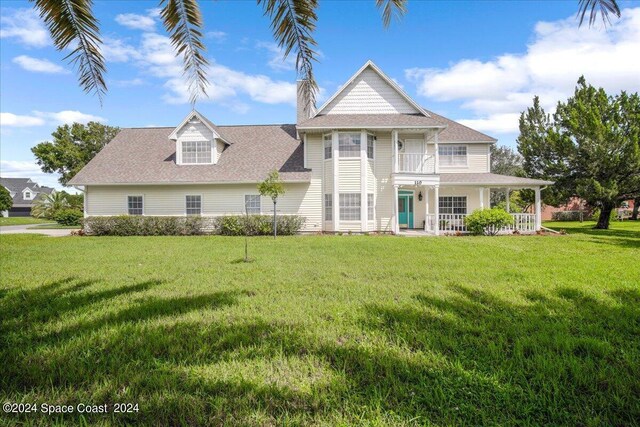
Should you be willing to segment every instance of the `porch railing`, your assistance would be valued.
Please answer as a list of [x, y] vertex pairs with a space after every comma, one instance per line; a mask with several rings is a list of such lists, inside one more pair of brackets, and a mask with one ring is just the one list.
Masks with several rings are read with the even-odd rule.
[[[434, 232], [437, 224], [441, 233], [466, 233], [467, 230], [464, 222], [467, 214], [440, 214], [439, 219], [436, 224], [434, 213], [426, 216], [427, 225], [427, 230]], [[514, 219], [514, 224], [502, 228], [499, 232], [501, 234], [510, 234], [517, 230], [520, 232], [536, 232], [536, 219], [535, 214], [517, 213], [512, 213], [511, 215]]]
[[398, 164], [399, 172], [408, 173], [433, 174], [435, 173], [435, 157], [431, 155], [399, 153]]

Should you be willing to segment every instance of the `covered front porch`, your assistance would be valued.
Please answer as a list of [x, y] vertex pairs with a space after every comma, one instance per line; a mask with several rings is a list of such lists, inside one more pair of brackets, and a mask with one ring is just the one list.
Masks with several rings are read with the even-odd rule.
[[[490, 196], [492, 189], [509, 193], [514, 190], [526, 188], [533, 189], [535, 194], [534, 213], [526, 213], [510, 212], [515, 223], [502, 229], [499, 234], [511, 234], [516, 231], [523, 234], [536, 232], [541, 229], [541, 191], [547, 182], [514, 177], [509, 177], [492, 174], [473, 174], [479, 182], [473, 183], [471, 177], [462, 177], [466, 180], [456, 182], [442, 173], [439, 184], [419, 182], [412, 184], [394, 185], [396, 196], [394, 230], [397, 234], [416, 235], [466, 234], [465, 217], [477, 209], [490, 208]], [[498, 181], [508, 181], [507, 178], [514, 178], [508, 186]], [[509, 213], [510, 208], [507, 197], [506, 209]], [[499, 182], [490, 183], [489, 179]]]

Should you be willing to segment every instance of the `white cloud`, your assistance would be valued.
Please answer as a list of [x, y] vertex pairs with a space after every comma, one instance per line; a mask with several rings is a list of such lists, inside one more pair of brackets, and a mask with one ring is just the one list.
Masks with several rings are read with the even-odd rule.
[[83, 112], [72, 110], [63, 110], [65, 111], [53, 112], [46, 112], [34, 111], [33, 113], [38, 117], [44, 118], [53, 123], [58, 124], [69, 124], [77, 122], [85, 124], [91, 121], [101, 122], [106, 123], [107, 119], [94, 115], [82, 113]]
[[141, 55], [136, 48], [128, 44], [121, 40], [107, 37], [104, 37], [102, 46], [100, 48], [106, 62], [127, 62], [133, 59], [139, 59]]
[[42, 186], [53, 187], [59, 189], [64, 188], [58, 183], [59, 174], [55, 173], [44, 173], [40, 168], [35, 161], [0, 160], [0, 173], [3, 177], [18, 178], [30, 178]]
[[212, 39], [219, 43], [224, 41], [228, 34], [222, 31], [210, 31], [206, 33], [205, 32], [205, 37]]
[[117, 23], [131, 29], [135, 29], [145, 31], [153, 31], [155, 28], [155, 20], [150, 16], [141, 15], [130, 13], [116, 15], [115, 19]]
[[44, 47], [52, 44], [48, 32], [37, 14], [32, 8], [27, 9], [7, 10], [6, 16], [4, 12], [0, 19], [1, 28], [0, 29], [0, 38], [8, 38], [17, 40], [20, 43], [32, 47]]
[[91, 121], [106, 122], [107, 120], [102, 117], [71, 110], [65, 110], [57, 112], [47, 112], [33, 111], [31, 115], [17, 115], [12, 113], [4, 112], [0, 113], [0, 126], [4, 127], [31, 127], [47, 125], [71, 124], [75, 122], [84, 123]]
[[11, 60], [22, 68], [28, 71], [44, 73], [57, 74], [67, 74], [70, 72], [63, 67], [48, 60], [35, 58], [25, 55], [21, 55]]
[[131, 87], [145, 85], [146, 83], [143, 79], [139, 78], [132, 78], [134, 79], [124, 80], [115, 80], [112, 82], [115, 86], [122, 87]]
[[606, 30], [599, 28], [578, 27], [574, 17], [558, 21], [537, 23], [530, 43], [525, 52], [518, 54], [504, 54], [492, 60], [484, 61], [464, 59], [445, 69], [424, 69], [414, 68], [405, 70], [406, 78], [416, 83], [418, 94], [439, 101], [462, 101], [462, 108], [470, 110], [476, 118], [462, 122], [479, 130], [498, 133], [517, 132], [519, 113], [532, 104], [533, 95], [539, 95], [543, 106], [552, 111], [558, 101], [566, 99], [573, 91], [579, 76], [584, 75], [588, 82], [596, 86], [600, 86], [613, 93], [623, 90], [640, 91], [640, 61], [637, 56], [640, 51], [640, 8], [622, 10], [622, 17]]
[[0, 126], [5, 127], [25, 127], [40, 126], [45, 124], [45, 120], [39, 117], [36, 117], [24, 115], [18, 115], [6, 112], [2, 112], [0, 115]]
[[286, 71], [295, 70], [295, 64], [296, 60], [295, 55], [291, 54], [286, 58], [284, 58], [284, 52], [276, 43], [270, 42], [261, 42], [256, 43], [256, 47], [262, 49], [266, 50], [269, 54], [270, 58], [268, 62], [268, 66], [274, 70], [279, 71]]

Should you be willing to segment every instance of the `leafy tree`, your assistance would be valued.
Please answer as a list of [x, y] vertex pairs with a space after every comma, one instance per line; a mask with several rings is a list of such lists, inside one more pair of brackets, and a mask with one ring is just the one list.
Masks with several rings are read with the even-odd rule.
[[113, 139], [118, 132], [120, 128], [105, 125], [95, 122], [90, 122], [85, 125], [78, 123], [60, 126], [52, 133], [53, 141], [46, 141], [38, 144], [31, 149], [43, 172], [50, 173], [56, 172], [60, 174], [59, 182], [64, 185], [92, 159], [107, 143]]
[[[515, 150], [506, 146], [491, 145], [490, 168], [491, 172], [496, 174], [521, 177], [525, 176], [524, 170], [522, 165], [523, 159], [521, 155]], [[521, 212], [533, 203], [534, 193], [530, 190], [520, 190], [511, 192], [510, 199], [510, 207], [513, 212], [519, 211]], [[493, 190], [490, 195], [491, 206], [506, 208], [506, 193], [502, 190]]]
[[69, 208], [69, 203], [67, 199], [68, 194], [63, 191], [58, 192], [53, 192], [49, 194], [41, 193], [34, 201], [31, 211], [31, 215], [38, 218], [54, 219], [56, 214], [63, 209]]
[[[66, 58], [77, 67], [79, 83], [85, 92], [96, 94], [101, 101], [107, 90], [105, 78], [106, 68], [104, 57], [101, 51], [101, 40], [99, 23], [92, 10], [92, 0], [61, 1], [57, 0], [32, 0], [36, 9], [47, 26], [55, 47], [60, 51], [70, 51]], [[292, 51], [296, 53], [296, 69], [300, 78], [304, 83], [302, 88], [304, 99], [311, 104], [315, 103], [316, 83], [313, 72], [313, 62], [317, 61], [316, 42], [313, 36], [317, 21], [318, 0], [257, 0], [257, 5], [262, 7], [264, 13], [270, 20], [273, 37], [284, 52], [285, 59]], [[176, 52], [176, 56], [180, 56], [184, 64], [184, 72], [190, 91], [192, 104], [201, 96], [206, 94], [207, 85], [206, 70], [208, 63], [204, 53], [206, 48], [202, 40], [203, 21], [198, 0], [160, 0], [160, 15]], [[609, 14], [620, 16], [617, 0], [579, 0], [580, 26], [589, 11], [589, 26], [594, 23], [599, 12], [606, 24]], [[375, 0], [376, 5], [381, 12], [384, 26], [388, 27], [393, 17], [398, 17], [406, 13], [406, 0]]]
[[554, 198], [561, 203], [568, 201], [570, 197], [577, 196], [583, 199], [590, 205], [601, 209], [596, 228], [608, 229], [611, 211], [623, 201], [640, 195], [640, 98], [637, 93], [630, 95], [624, 92], [614, 96], [608, 95], [602, 88], [598, 89], [590, 85], [581, 77], [573, 95], [565, 102], [559, 102], [553, 119], [541, 108], [538, 97], [534, 98], [533, 106], [520, 116], [520, 135], [517, 140], [518, 148], [524, 159], [523, 165], [527, 176], [552, 180], [556, 182], [544, 196]]
[[9, 191], [3, 186], [0, 185], [0, 217], [1, 215], [2, 217], [1, 212], [6, 211], [8, 211], [13, 205], [13, 200], [11, 196]]
[[278, 172], [275, 170], [270, 172], [267, 178], [262, 182], [258, 184], [258, 189], [259, 193], [263, 196], [267, 196], [271, 198], [274, 206], [273, 211], [273, 224], [274, 240], [277, 235], [276, 207], [278, 197], [285, 194], [285, 189]]

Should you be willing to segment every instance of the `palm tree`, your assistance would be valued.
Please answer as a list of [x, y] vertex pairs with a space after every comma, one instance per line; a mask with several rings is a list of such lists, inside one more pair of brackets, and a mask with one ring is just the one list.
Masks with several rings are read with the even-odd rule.
[[65, 207], [69, 207], [69, 203], [67, 199], [67, 193], [60, 191], [62, 192], [52, 192], [51, 194], [41, 193], [36, 200], [35, 200], [31, 210], [31, 215], [37, 218], [41, 218], [52, 219], [56, 212]]
[[[101, 103], [107, 88], [105, 80], [106, 66], [100, 47], [102, 43], [98, 22], [92, 10], [93, 0], [31, 0], [47, 26], [56, 48], [60, 51], [72, 47], [71, 51], [65, 59], [76, 65], [80, 85], [85, 92], [97, 95]], [[266, 16], [270, 19], [273, 36], [284, 53], [285, 59], [293, 50], [296, 55], [296, 72], [304, 83], [301, 89], [308, 104], [315, 104], [315, 95], [318, 87], [313, 74], [313, 64], [317, 59], [315, 48], [317, 44], [313, 37], [317, 19], [318, 0], [257, 0], [257, 4], [262, 7]], [[161, 16], [165, 28], [169, 34], [177, 56], [181, 56], [184, 63], [184, 74], [188, 82], [193, 105], [199, 97], [206, 95], [207, 80], [206, 75], [207, 60], [204, 55], [205, 48], [201, 31], [203, 23], [198, 0], [160, 0]], [[599, 11], [606, 24], [610, 13], [620, 17], [620, 11], [616, 0], [579, 0], [580, 25], [589, 11], [589, 26], [594, 23]], [[381, 12], [384, 26], [388, 27], [393, 17], [401, 17], [406, 11], [406, 0], [375, 0], [376, 5]]]

